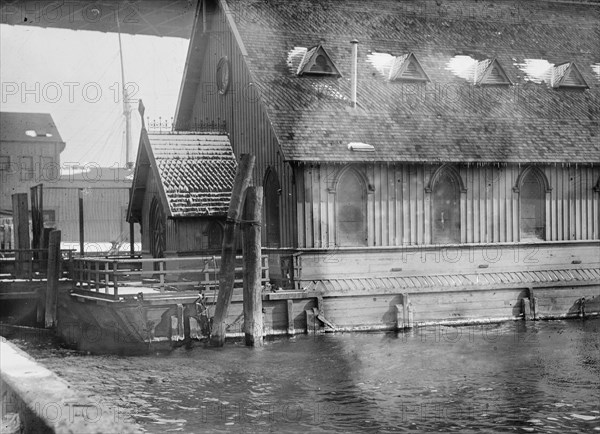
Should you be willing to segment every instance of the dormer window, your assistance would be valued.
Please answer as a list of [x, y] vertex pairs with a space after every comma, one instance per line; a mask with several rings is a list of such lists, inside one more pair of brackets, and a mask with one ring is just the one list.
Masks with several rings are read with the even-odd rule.
[[395, 58], [390, 71], [389, 80], [392, 81], [402, 81], [406, 80], [411, 81], [430, 81], [427, 75], [414, 54], [412, 53]]
[[476, 85], [511, 85], [512, 83], [508, 76], [500, 64], [496, 59], [487, 59], [477, 62], [475, 70], [474, 81]]
[[512, 83], [501, 64], [494, 58], [481, 60], [479, 61], [470, 56], [464, 55], [458, 55], [453, 57], [447, 65], [446, 69], [450, 70], [457, 76], [462, 78], [475, 85], [481, 86], [494, 85], [511, 85]]
[[555, 66], [552, 69], [551, 84], [553, 88], [580, 88], [584, 89], [589, 87], [578, 68], [574, 62], [566, 62]]
[[390, 81], [430, 81], [419, 61], [413, 53], [397, 56], [386, 53], [373, 52], [367, 56], [367, 61], [384, 77]]
[[298, 68], [297, 73], [298, 76], [307, 75], [321, 75], [334, 76], [338, 77], [341, 76], [340, 72], [323, 46], [319, 45], [306, 51], [306, 52]]

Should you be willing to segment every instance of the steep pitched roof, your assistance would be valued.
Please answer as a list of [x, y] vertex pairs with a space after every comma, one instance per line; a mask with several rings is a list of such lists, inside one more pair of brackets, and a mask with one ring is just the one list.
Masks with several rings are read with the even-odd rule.
[[[563, 4], [539, 1], [528, 2], [526, 10], [517, 8], [513, 2], [425, 2], [417, 8], [409, 2], [385, 0], [347, 1], [271, 0], [267, 2], [240, 0], [227, 2], [235, 19], [230, 23], [243, 42], [247, 54], [245, 60], [255, 85], [259, 90], [285, 159], [300, 161], [362, 161], [563, 162], [600, 162], [599, 117], [599, 83], [590, 67], [600, 59], [597, 5]], [[576, 92], [552, 89], [526, 80], [515, 64], [536, 58], [547, 59], [554, 63], [567, 59], [576, 60], [591, 89]], [[499, 59], [515, 83], [512, 87], [477, 87], [446, 69], [451, 59], [458, 54], [471, 55], [476, 59]], [[425, 84], [389, 82], [367, 60], [367, 55], [374, 52], [390, 53], [396, 57], [413, 51], [432, 82]], [[290, 50], [296, 47], [308, 47], [322, 43], [335, 60], [343, 78], [298, 76], [285, 66]], [[351, 109], [346, 97], [350, 95], [351, 39], [359, 39], [358, 109]], [[347, 146], [351, 141], [374, 145], [374, 152], [360, 153], [350, 151]]]
[[128, 220], [140, 221], [142, 204], [148, 171], [152, 170], [159, 183], [159, 190], [168, 217], [179, 218], [184, 217], [223, 216], [227, 214], [237, 164], [228, 137], [222, 134], [208, 133], [149, 134], [143, 128], [136, 163], [133, 184], [133, 192], [128, 211]]
[[54, 122], [50, 113], [31, 113], [9, 112], [0, 112], [0, 141], [5, 142], [21, 142], [44, 143], [58, 143], [62, 144], [64, 150], [64, 143]]

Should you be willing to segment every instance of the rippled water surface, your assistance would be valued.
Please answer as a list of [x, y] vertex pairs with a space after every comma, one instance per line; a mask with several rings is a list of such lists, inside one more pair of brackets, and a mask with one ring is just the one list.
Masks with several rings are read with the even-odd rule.
[[263, 348], [249, 348], [240, 343], [228, 343], [221, 349], [208, 348], [178, 349], [169, 354], [138, 357], [93, 356], [48, 346], [16, 341], [41, 362], [96, 399], [106, 411], [116, 411], [120, 417], [133, 419], [150, 432], [424, 432], [600, 432], [600, 320], [533, 322], [520, 322], [462, 327], [434, 327], [401, 333], [355, 333], [299, 336], [268, 341]]

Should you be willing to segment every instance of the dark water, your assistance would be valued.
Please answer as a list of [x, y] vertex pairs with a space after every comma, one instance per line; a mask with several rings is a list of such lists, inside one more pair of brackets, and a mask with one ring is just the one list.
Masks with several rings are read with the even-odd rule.
[[527, 323], [521, 322], [463, 327], [434, 327], [402, 333], [355, 333], [299, 336], [270, 341], [261, 349], [248, 348], [239, 343], [229, 343], [222, 349], [201, 348], [179, 349], [167, 355], [136, 357], [88, 356], [67, 350], [17, 341], [44, 364], [96, 399], [103, 410], [113, 412], [119, 417], [135, 420], [150, 432], [462, 432], [600, 432], [600, 319]]

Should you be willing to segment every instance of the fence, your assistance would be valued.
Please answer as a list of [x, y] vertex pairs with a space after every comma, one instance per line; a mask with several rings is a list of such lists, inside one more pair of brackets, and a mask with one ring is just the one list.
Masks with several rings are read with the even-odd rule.
[[[22, 279], [31, 281], [46, 279], [47, 275], [47, 269], [48, 253], [47, 249], [11, 249], [0, 251], [0, 279]], [[73, 254], [73, 250], [61, 250], [62, 259], [62, 265], [60, 277], [68, 277], [69, 273], [69, 267]]]
[[[108, 257], [104, 258], [86, 257], [72, 259], [72, 275], [73, 289], [81, 293], [91, 293], [100, 297], [118, 300], [120, 298], [133, 297], [147, 289], [152, 289], [160, 292], [171, 291], [196, 290], [202, 289], [206, 290], [217, 289], [219, 284], [220, 257], [190, 257], [147, 259], [136, 258], [130, 259]], [[243, 256], [236, 256], [235, 287], [243, 287]], [[268, 256], [261, 256], [261, 281], [264, 286], [269, 280]]]

